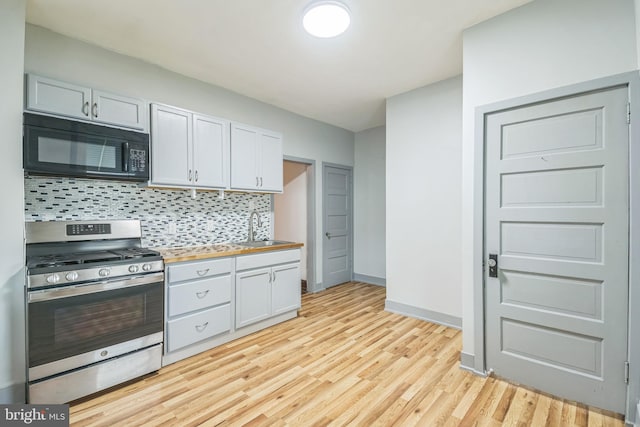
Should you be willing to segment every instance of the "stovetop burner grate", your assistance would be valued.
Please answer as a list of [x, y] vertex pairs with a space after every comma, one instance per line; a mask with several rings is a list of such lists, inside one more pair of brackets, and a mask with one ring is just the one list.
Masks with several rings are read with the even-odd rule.
[[148, 249], [135, 247], [108, 251], [95, 251], [79, 253], [33, 256], [27, 258], [27, 267], [31, 269], [49, 267], [57, 267], [71, 265], [99, 263], [159, 256], [158, 252]]

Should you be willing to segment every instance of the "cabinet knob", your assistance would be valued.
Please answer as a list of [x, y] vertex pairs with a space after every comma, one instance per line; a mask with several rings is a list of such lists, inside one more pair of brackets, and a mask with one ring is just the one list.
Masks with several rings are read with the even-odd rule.
[[188, 181], [192, 181], [192, 171], [193, 170], [189, 169], [188, 174]]
[[92, 110], [92, 114], [96, 119], [98, 116], [98, 107], [97, 102], [95, 103], [93, 103]]
[[331, 239], [331, 234], [328, 232], [325, 233], [325, 234], [328, 239]]
[[198, 172], [196, 169], [195, 174], [195, 182], [198, 182]]
[[82, 113], [86, 116], [88, 117], [89, 115], [89, 102], [87, 101], [83, 104], [82, 109]]

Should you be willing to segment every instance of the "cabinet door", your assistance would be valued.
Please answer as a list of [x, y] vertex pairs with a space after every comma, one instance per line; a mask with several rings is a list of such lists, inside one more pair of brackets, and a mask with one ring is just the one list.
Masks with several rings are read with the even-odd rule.
[[162, 185], [178, 185], [183, 186], [190, 185], [193, 178], [193, 172], [191, 163], [192, 115], [186, 111], [161, 105], [153, 104], [151, 108], [151, 183]]
[[27, 75], [27, 109], [31, 110], [51, 113], [76, 118], [90, 120], [90, 100], [91, 92], [89, 88], [59, 81], [31, 74]]
[[280, 134], [263, 132], [259, 134], [259, 143], [260, 151], [259, 155], [260, 161], [260, 190], [263, 191], [283, 192], [283, 165], [282, 138]]
[[294, 263], [277, 267], [273, 267], [272, 300], [272, 305], [273, 315], [275, 315], [300, 308], [301, 304], [301, 290], [300, 267], [300, 263]]
[[231, 188], [236, 189], [257, 190], [259, 185], [259, 178], [257, 172], [257, 142], [258, 134], [256, 130], [250, 127], [236, 124], [231, 124]]
[[91, 113], [94, 121], [109, 124], [142, 130], [146, 130], [146, 111], [143, 100], [112, 94], [96, 90], [93, 90], [92, 97]]
[[271, 316], [271, 268], [252, 270], [242, 273], [236, 275], [236, 328], [243, 327], [267, 318]]
[[225, 120], [193, 114], [193, 126], [194, 130], [193, 143], [194, 184], [199, 187], [228, 188], [229, 149], [228, 124]]

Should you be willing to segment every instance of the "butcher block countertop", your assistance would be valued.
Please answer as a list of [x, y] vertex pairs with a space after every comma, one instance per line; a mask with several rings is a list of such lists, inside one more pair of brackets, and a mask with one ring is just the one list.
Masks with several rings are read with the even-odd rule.
[[210, 245], [185, 247], [167, 248], [154, 248], [163, 256], [165, 264], [179, 262], [200, 260], [221, 257], [250, 254], [277, 250], [292, 249], [303, 247], [303, 243], [289, 242], [278, 242], [268, 246], [251, 247], [235, 243], [214, 244]]

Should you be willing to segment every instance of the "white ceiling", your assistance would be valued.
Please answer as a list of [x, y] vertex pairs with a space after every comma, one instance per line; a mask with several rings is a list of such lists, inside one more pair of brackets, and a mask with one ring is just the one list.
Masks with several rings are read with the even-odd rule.
[[385, 98], [462, 73], [462, 30], [532, 0], [345, 0], [352, 13], [352, 25], [346, 33], [334, 39], [318, 39], [306, 34], [301, 25], [301, 14], [311, 0], [27, 0], [27, 22], [127, 55], [142, 59], [187, 76], [211, 83], [313, 119], [354, 131], [358, 131], [385, 124]]

